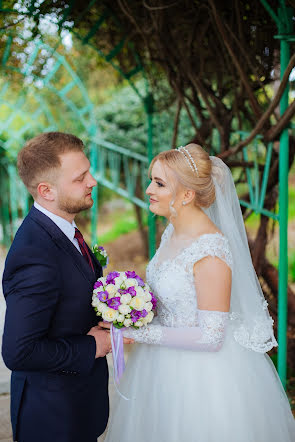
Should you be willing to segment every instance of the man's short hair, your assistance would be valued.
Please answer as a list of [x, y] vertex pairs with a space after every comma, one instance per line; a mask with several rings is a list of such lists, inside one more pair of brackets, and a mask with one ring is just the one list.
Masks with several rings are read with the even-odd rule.
[[18, 153], [17, 161], [18, 173], [28, 190], [34, 198], [37, 196], [37, 188], [39, 183], [47, 179], [50, 173], [55, 169], [61, 167], [60, 155], [72, 151], [84, 151], [84, 144], [79, 138], [71, 134], [59, 132], [45, 132], [27, 141], [23, 148]]

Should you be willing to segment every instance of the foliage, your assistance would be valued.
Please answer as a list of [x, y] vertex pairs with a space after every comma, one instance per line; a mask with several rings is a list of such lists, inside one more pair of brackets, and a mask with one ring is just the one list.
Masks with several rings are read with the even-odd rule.
[[[95, 109], [95, 114], [102, 137], [114, 143], [143, 154], [146, 154], [147, 146], [147, 128], [146, 115], [141, 101], [138, 96], [132, 91], [127, 84], [117, 88], [103, 105], [99, 106]], [[175, 111], [176, 104], [173, 103], [170, 108], [154, 114], [153, 122], [154, 144], [154, 151], [157, 152], [172, 147], [173, 129], [173, 118]], [[182, 112], [180, 118], [180, 129], [177, 140], [179, 144], [184, 143], [194, 136], [194, 130], [186, 113]], [[143, 90], [142, 82], [137, 82], [136, 85], [139, 90]]]

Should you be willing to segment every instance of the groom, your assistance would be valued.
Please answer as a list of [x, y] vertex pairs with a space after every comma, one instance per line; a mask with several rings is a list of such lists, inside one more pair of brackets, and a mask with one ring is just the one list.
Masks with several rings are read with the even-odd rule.
[[7, 305], [2, 348], [3, 358], [8, 368], [12, 370], [11, 383], [11, 417], [14, 440], [21, 442], [96, 442], [98, 436], [104, 432], [107, 424], [109, 411], [108, 390], [108, 370], [105, 356], [111, 349], [110, 335], [97, 326], [97, 318], [91, 305], [93, 284], [102, 274], [102, 268], [85, 242], [74, 221], [76, 214], [91, 207], [93, 203], [91, 192], [96, 183], [89, 170], [90, 164], [84, 153], [82, 141], [73, 135], [49, 131], [29, 140], [18, 155], [18, 170], [21, 178], [34, 199], [34, 205], [19, 229], [7, 256], [3, 280], [3, 290]]

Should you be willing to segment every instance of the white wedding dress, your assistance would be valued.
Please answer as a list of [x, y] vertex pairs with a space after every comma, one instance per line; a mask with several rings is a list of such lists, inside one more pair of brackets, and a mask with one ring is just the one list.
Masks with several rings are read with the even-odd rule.
[[239, 344], [234, 337], [229, 313], [198, 310], [193, 273], [194, 263], [207, 256], [218, 257], [230, 267], [234, 266], [228, 241], [221, 233], [203, 235], [181, 250], [178, 255], [159, 263], [159, 252], [171, 235], [174, 227], [170, 224], [163, 234], [160, 246], [147, 268], [147, 281], [158, 300], [157, 316], [150, 325], [139, 330], [127, 329], [123, 335], [131, 336], [137, 341], [128, 359], [126, 369], [119, 386], [121, 392], [128, 397], [128, 402], [115, 393], [113, 408], [105, 442], [226, 442], [295, 442], [295, 423], [287, 398], [269, 355], [251, 350]]

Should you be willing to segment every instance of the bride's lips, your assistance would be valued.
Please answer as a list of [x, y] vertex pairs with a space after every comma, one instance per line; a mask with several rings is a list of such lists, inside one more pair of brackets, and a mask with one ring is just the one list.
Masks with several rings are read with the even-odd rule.
[[158, 201], [151, 198], [149, 199], [150, 203], [153, 203], [158, 202]]

